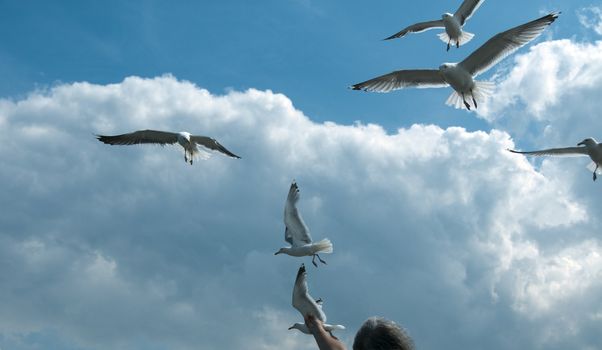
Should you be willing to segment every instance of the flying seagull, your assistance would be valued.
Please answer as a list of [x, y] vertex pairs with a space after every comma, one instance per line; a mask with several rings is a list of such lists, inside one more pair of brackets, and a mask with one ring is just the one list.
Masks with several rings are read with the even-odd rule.
[[192, 165], [194, 156], [201, 154], [207, 156], [211, 155], [196, 146], [201, 146], [206, 149], [214, 151], [218, 151], [228, 156], [235, 158], [241, 158], [230, 152], [217, 141], [215, 139], [205, 136], [192, 135], [187, 132], [170, 132], [151, 130], [141, 130], [130, 133], [112, 136], [96, 135], [98, 140], [106, 144], [115, 145], [152, 144], [158, 144], [162, 145], [179, 143], [185, 150], [184, 159]]
[[[304, 263], [299, 267], [293, 290], [292, 301], [292, 306], [300, 312], [304, 319], [311, 315], [323, 323], [323, 328], [332, 335], [332, 330], [343, 330], [346, 328], [341, 325], [334, 325], [326, 324], [326, 316], [322, 309], [322, 303], [321, 299], [315, 300], [309, 295], [307, 283], [307, 275]], [[306, 334], [312, 334], [305, 323], [295, 323], [288, 329], [297, 329]]]
[[444, 42], [447, 43], [447, 52], [450, 48], [450, 44], [454, 41], [458, 49], [461, 44], [464, 44], [471, 40], [474, 36], [474, 34], [463, 31], [462, 28], [465, 23], [485, 0], [464, 0], [458, 9], [454, 14], [448, 13], [443, 14], [441, 20], [437, 20], [417, 23], [409, 26], [403, 29], [397, 33], [385, 39], [386, 40], [403, 37], [408, 33], [417, 33], [436, 28], [445, 28], [445, 32], [438, 34], [439, 38]]
[[582, 147], [576, 147], [556, 148], [525, 152], [508, 149], [509, 152], [534, 156], [589, 156], [593, 162], [588, 167], [593, 173], [594, 182], [597, 178], [598, 167], [602, 165], [602, 143], [597, 143], [595, 139], [591, 138], [587, 138], [576, 145]]
[[299, 189], [294, 179], [289, 190], [285, 206], [284, 214], [285, 232], [285, 241], [292, 245], [289, 247], [280, 248], [274, 255], [282, 253], [297, 257], [306, 256], [312, 256], [312, 264], [317, 267], [315, 260], [316, 256], [323, 265], [327, 263], [319, 257], [318, 253], [332, 253], [333, 246], [329, 239], [324, 239], [318, 242], [313, 243], [309, 230], [302, 218], [298, 210], [297, 205], [299, 198]]
[[459, 63], [444, 63], [437, 69], [398, 70], [351, 86], [352, 90], [363, 90], [373, 92], [385, 92], [410, 87], [424, 88], [431, 87], [443, 87], [450, 86], [455, 90], [447, 100], [446, 104], [462, 109], [462, 103], [469, 111], [472, 107], [466, 99], [466, 95], [472, 96], [472, 105], [477, 109], [477, 99], [480, 100], [491, 94], [493, 87], [493, 83], [484, 81], [474, 81], [475, 77], [486, 71], [507, 56], [540, 35], [542, 31], [556, 19], [560, 13], [551, 13], [538, 19], [497, 34]]

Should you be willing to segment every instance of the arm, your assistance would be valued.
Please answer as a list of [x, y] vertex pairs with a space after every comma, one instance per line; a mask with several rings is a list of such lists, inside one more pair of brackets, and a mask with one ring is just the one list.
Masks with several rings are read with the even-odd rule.
[[305, 320], [305, 322], [315, 339], [320, 350], [347, 350], [343, 343], [336, 339], [331, 335], [323, 329], [321, 321], [310, 315]]

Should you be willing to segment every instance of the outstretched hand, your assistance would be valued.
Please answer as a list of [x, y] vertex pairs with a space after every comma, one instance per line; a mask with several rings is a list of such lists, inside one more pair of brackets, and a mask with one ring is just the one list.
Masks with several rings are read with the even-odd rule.
[[324, 329], [320, 320], [309, 314], [305, 319], [305, 323], [308, 328], [314, 337], [320, 350], [346, 350], [345, 345], [332, 335]]

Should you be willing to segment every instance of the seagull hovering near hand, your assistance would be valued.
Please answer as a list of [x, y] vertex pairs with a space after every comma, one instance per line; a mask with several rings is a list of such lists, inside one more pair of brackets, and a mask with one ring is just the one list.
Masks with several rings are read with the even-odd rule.
[[508, 149], [509, 152], [534, 156], [589, 156], [593, 162], [587, 168], [593, 172], [593, 181], [597, 180], [597, 172], [600, 173], [598, 169], [602, 164], [602, 143], [597, 143], [595, 139], [591, 138], [587, 138], [576, 145], [581, 147], [576, 147], [556, 148], [525, 152]]
[[304, 222], [297, 208], [297, 202], [299, 199], [299, 188], [294, 180], [290, 187], [285, 206], [284, 214], [285, 232], [285, 241], [292, 245], [289, 247], [280, 248], [276, 255], [283, 253], [293, 256], [299, 257], [304, 256], [312, 256], [312, 264], [317, 267], [315, 260], [316, 256], [323, 265], [327, 263], [319, 257], [318, 253], [332, 253], [333, 245], [327, 238], [313, 244], [308, 228]]
[[[322, 309], [322, 303], [321, 299], [315, 300], [309, 295], [306, 277], [307, 275], [304, 264], [301, 265], [298, 271], [294, 286], [292, 298], [292, 306], [300, 312], [304, 319], [310, 316], [312, 316], [321, 321], [323, 328], [333, 336], [332, 331], [335, 330], [343, 330], [346, 328], [341, 325], [334, 325], [326, 324], [326, 316]], [[311, 332], [305, 323], [296, 323], [287, 329], [297, 329], [306, 334], [311, 334]]]
[[210, 153], [200, 149], [196, 146], [201, 146], [206, 149], [214, 151], [218, 151], [228, 156], [235, 158], [241, 158], [230, 152], [218, 142], [215, 139], [205, 136], [192, 135], [187, 132], [170, 132], [151, 130], [141, 130], [130, 133], [112, 136], [96, 135], [98, 140], [106, 144], [115, 145], [152, 144], [160, 144], [161, 146], [178, 143], [183, 147], [185, 152], [184, 157], [185, 161], [193, 165], [193, 158], [198, 155], [210, 156]]
[[441, 20], [437, 20], [417, 23], [407, 27], [395, 34], [385, 39], [386, 40], [403, 37], [408, 33], [417, 33], [436, 28], [445, 28], [445, 32], [438, 34], [439, 38], [444, 42], [447, 43], [447, 51], [449, 51], [451, 42], [454, 41], [458, 49], [461, 44], [469, 42], [474, 36], [474, 34], [463, 31], [462, 28], [465, 23], [485, 0], [464, 0], [458, 9], [454, 14], [448, 13], [443, 14]]
[[477, 99], [481, 100], [490, 95], [493, 89], [493, 83], [484, 81], [475, 81], [474, 78], [486, 71], [507, 56], [540, 35], [542, 31], [558, 17], [559, 13], [551, 13], [538, 19], [497, 34], [459, 63], [444, 63], [438, 69], [402, 70], [395, 71], [352, 86], [352, 90], [362, 90], [374, 92], [387, 92], [408, 87], [415, 87], [419, 88], [452, 86], [454, 91], [447, 100], [446, 104], [462, 109], [462, 103], [470, 111], [471, 106], [466, 99], [466, 95], [471, 96], [473, 105], [477, 109]]

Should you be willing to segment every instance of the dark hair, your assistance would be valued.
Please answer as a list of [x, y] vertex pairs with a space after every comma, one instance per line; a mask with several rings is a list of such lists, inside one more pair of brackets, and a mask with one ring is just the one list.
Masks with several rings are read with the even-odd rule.
[[365, 321], [356, 334], [353, 345], [353, 350], [413, 350], [415, 345], [407, 332], [394, 322], [378, 317], [371, 317]]

